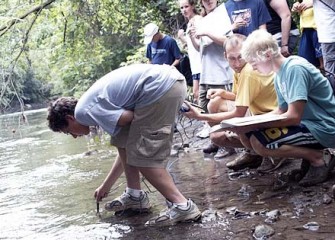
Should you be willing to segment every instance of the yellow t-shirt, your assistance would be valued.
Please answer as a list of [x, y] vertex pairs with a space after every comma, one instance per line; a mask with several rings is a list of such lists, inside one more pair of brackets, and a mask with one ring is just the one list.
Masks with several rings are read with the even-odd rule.
[[316, 24], [314, 20], [314, 13], [313, 8], [309, 8], [305, 10], [300, 14], [300, 29], [302, 32], [304, 28], [312, 28], [316, 29]]
[[257, 71], [253, 69], [251, 65], [247, 63], [239, 74], [233, 77], [238, 78], [237, 83], [237, 91], [235, 103], [236, 106], [247, 106], [250, 110], [253, 115], [263, 114], [269, 112], [273, 110], [277, 107], [277, 98], [273, 83], [275, 72], [267, 75], [262, 74]]

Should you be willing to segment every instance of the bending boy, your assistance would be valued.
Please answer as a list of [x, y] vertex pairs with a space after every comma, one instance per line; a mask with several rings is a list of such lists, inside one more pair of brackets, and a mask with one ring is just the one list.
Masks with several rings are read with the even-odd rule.
[[92, 85], [78, 101], [72, 98], [60, 98], [50, 105], [48, 119], [50, 128], [54, 131], [70, 134], [75, 138], [89, 133], [89, 126], [100, 126], [112, 136], [112, 144], [116, 146], [118, 151], [118, 156], [110, 172], [103, 183], [95, 192], [95, 196], [98, 202], [106, 196], [111, 187], [124, 170], [127, 182], [126, 191], [119, 197], [105, 205], [106, 210], [115, 211], [130, 209], [141, 210], [151, 208], [147, 194], [141, 190], [140, 181], [140, 173], [165, 197], [168, 203], [167, 211], [145, 223], [149, 226], [168, 225], [182, 221], [197, 220], [200, 216], [200, 211], [192, 200], [185, 198], [175, 185], [172, 178], [166, 169], [167, 159], [170, 153], [173, 136], [173, 130], [175, 118], [186, 95], [186, 85], [184, 77], [173, 67], [166, 65], [137, 64], [117, 69], [106, 75]]

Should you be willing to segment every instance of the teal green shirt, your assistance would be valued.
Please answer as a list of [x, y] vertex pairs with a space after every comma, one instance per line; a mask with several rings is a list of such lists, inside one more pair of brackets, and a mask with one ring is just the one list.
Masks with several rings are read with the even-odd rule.
[[293, 56], [288, 58], [281, 67], [275, 78], [275, 84], [278, 100], [278, 104], [280, 108], [286, 110], [288, 105], [296, 101], [302, 100], [306, 101], [304, 112], [302, 118], [301, 123], [305, 125], [316, 139], [325, 147], [335, 147], [335, 99], [333, 90], [327, 78], [324, 77], [317, 68], [316, 68], [306, 60], [297, 56]]

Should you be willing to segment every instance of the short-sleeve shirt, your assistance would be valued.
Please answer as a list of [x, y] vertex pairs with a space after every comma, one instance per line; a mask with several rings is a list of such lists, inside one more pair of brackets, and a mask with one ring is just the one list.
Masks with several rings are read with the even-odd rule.
[[180, 50], [175, 40], [171, 37], [167, 35], [165, 35], [162, 39], [157, 42], [152, 42], [147, 45], [146, 57], [150, 60], [152, 64], [166, 64], [171, 65], [176, 59], [180, 59], [181, 55]]
[[329, 80], [322, 75], [319, 70], [306, 60], [297, 56], [292, 56], [287, 58], [280, 68], [275, 78], [275, 86], [278, 98], [278, 104], [281, 109], [286, 110], [291, 103], [302, 100], [307, 102], [306, 103], [301, 121], [301, 123], [305, 125], [316, 139], [325, 147], [335, 147], [335, 97], [331, 86]]
[[[213, 85], [226, 85], [232, 83], [232, 71], [227, 61], [224, 57], [224, 50], [223, 45], [213, 42], [213, 40], [206, 36], [202, 36], [200, 39], [201, 68], [201, 73], [200, 84]], [[211, 12], [200, 20], [197, 28], [201, 29], [205, 29], [220, 35], [223, 36], [231, 31], [231, 23], [224, 4], [217, 7]]]
[[274, 79], [275, 73], [266, 74], [262, 74], [257, 71], [253, 69], [251, 65], [247, 63], [243, 68], [240, 73], [235, 73], [235, 75], [238, 80], [238, 88], [236, 92], [236, 96], [235, 103], [236, 106], [244, 106], [248, 107], [253, 115], [263, 114], [269, 112], [273, 110], [277, 107], [277, 98], [274, 86]]
[[236, 18], [240, 17], [247, 22], [247, 25], [234, 30], [234, 33], [238, 33], [247, 36], [252, 32], [257, 29], [262, 25], [267, 23], [267, 22], [271, 21], [271, 17], [263, 0], [244, 0], [240, 1], [228, 0], [225, 4], [229, 16], [233, 24]]
[[167, 65], [135, 64], [114, 70], [97, 81], [82, 95], [77, 104], [75, 110], [75, 117], [78, 122], [86, 126], [101, 126], [105, 131], [114, 136], [120, 131], [120, 127], [116, 125], [120, 117], [125, 110], [132, 110], [146, 106], [155, 102], [169, 90], [177, 80], [185, 78], [175, 67]]

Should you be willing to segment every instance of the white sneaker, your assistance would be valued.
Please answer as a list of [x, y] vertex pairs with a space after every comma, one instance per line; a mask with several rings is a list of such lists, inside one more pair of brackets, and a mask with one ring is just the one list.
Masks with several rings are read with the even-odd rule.
[[150, 204], [149, 199], [146, 192], [141, 192], [140, 197], [135, 197], [125, 192], [120, 196], [112, 201], [105, 204], [105, 209], [108, 211], [116, 211], [114, 212], [123, 211], [129, 209], [141, 211], [145, 211], [149, 209], [150, 208]]
[[220, 160], [221, 159], [232, 155], [236, 153], [235, 149], [234, 148], [226, 147], [219, 147], [218, 152], [214, 155], [214, 159], [216, 160]]
[[202, 130], [195, 135], [198, 137], [204, 139], [204, 138], [208, 138], [209, 136], [210, 131], [211, 127], [206, 123], [205, 123]]
[[168, 204], [168, 206], [167, 210], [162, 212], [157, 216], [153, 218], [152, 218], [145, 223], [145, 226], [167, 226], [175, 224], [179, 222], [185, 222], [196, 221], [200, 219], [201, 217], [201, 213], [200, 211], [194, 202], [190, 199], [189, 199], [187, 203], [187, 209], [185, 210], [173, 204]]

